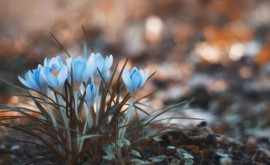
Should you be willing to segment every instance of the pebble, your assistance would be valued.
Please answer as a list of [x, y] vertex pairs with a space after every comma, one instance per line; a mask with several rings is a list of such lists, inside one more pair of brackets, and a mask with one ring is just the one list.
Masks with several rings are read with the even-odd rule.
[[13, 151], [20, 149], [20, 146], [18, 145], [13, 145], [11, 148], [12, 152]]

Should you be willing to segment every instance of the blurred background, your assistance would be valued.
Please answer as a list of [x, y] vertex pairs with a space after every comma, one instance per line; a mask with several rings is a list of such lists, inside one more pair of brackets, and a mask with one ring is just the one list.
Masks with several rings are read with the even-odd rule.
[[[0, 0], [0, 77], [18, 85], [17, 75], [22, 75], [29, 69], [35, 68], [46, 57], [52, 57], [58, 54], [65, 58], [66, 55], [49, 33], [53, 33], [73, 57], [83, 54], [83, 45], [86, 40], [80, 25], [83, 25], [90, 37], [96, 51], [105, 55], [114, 54], [114, 61], [122, 63], [125, 58], [130, 58], [129, 66], [147, 67], [152, 72], [157, 71], [156, 75], [142, 92], [148, 92], [158, 88], [159, 90], [151, 101], [154, 108], [158, 108], [188, 99], [193, 98], [192, 109], [185, 112], [187, 116], [204, 118], [213, 131], [217, 133], [222, 133], [244, 137], [269, 137], [270, 131], [270, 41], [270, 1], [266, 0], [136, 0], [93, 0], [89, 1], [85, 0], [78, 1], [68, 0], [20, 0], [12, 1]], [[13, 104], [18, 101], [18, 97], [10, 97], [16, 91], [0, 82], [0, 101], [6, 103]]]

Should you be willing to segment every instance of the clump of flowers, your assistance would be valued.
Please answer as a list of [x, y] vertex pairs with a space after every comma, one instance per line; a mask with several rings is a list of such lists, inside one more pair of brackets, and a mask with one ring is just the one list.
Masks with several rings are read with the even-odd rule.
[[[37, 69], [30, 70], [25, 73], [24, 77], [18, 76], [19, 81], [27, 88], [16, 87], [27, 93], [21, 96], [32, 99], [38, 111], [21, 107], [12, 107], [1, 103], [0, 108], [1, 113], [12, 111], [21, 114], [17, 116], [1, 116], [0, 121], [0, 125], [9, 129], [1, 131], [11, 133], [15, 133], [22, 136], [30, 137], [30, 141], [24, 140], [42, 147], [54, 154], [60, 164], [81, 164], [87, 162], [93, 164], [107, 163], [122, 164], [146, 164], [151, 162], [144, 160], [141, 154], [144, 152], [144, 147], [149, 141], [165, 133], [172, 131], [179, 131], [179, 128], [174, 127], [169, 122], [160, 124], [160, 120], [153, 120], [163, 113], [177, 109], [183, 105], [178, 104], [167, 109], [159, 110], [149, 114], [139, 107], [140, 100], [150, 95], [147, 95], [141, 98], [135, 98], [136, 94], [153, 74], [149, 75], [149, 70], [144, 71], [135, 67], [129, 72], [125, 67], [127, 62], [118, 70], [118, 63], [112, 70], [113, 60], [113, 55], [104, 57], [99, 53], [93, 53], [87, 58], [78, 57], [76, 58], [70, 57], [64, 60], [59, 56], [54, 57], [50, 59], [46, 58], [43, 65], [38, 65]], [[146, 114], [144, 118], [132, 121], [132, 111], [141, 111]], [[8, 120], [19, 120], [23, 118], [29, 119], [29, 123], [10, 123], [4, 121]], [[165, 160], [164, 155], [152, 160], [156, 162]], [[31, 138], [38, 139], [39, 143], [35, 143]], [[53, 159], [50, 157], [45, 157], [42, 159]], [[124, 105], [129, 105], [126, 109]]]

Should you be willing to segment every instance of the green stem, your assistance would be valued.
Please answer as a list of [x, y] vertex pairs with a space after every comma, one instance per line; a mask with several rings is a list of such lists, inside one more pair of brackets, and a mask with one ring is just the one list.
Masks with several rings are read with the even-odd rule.
[[[66, 109], [62, 107], [59, 107], [60, 113], [62, 117], [64, 124], [65, 128], [69, 128], [68, 119], [68, 118], [65, 111], [66, 111]], [[65, 131], [64, 131], [66, 136], [68, 137], [68, 146], [71, 151], [71, 146], [72, 146], [70, 131], [69, 129], [65, 129]], [[58, 97], [57, 95], [54, 97], [57, 97], [58, 103], [60, 105], [65, 106], [65, 103], [62, 97]]]
[[48, 98], [46, 97], [44, 97], [46, 102], [47, 108], [48, 106], [50, 116], [52, 120], [54, 127], [57, 128], [57, 125], [55, 117], [52, 112], [51, 106], [50, 105], [48, 101]]
[[[97, 128], [98, 124], [100, 115], [99, 103], [100, 97], [98, 93], [98, 96], [96, 97], [98, 97], [96, 101], [96, 121], [95, 125]], [[99, 89], [99, 85], [97, 85], [97, 90], [98, 88]], [[99, 91], [99, 90], [98, 90], [98, 91]]]
[[[128, 125], [131, 119], [132, 111], [134, 103], [134, 99], [135, 98], [131, 97], [129, 102], [129, 106], [127, 111], [126, 114], [125, 119], [122, 126]], [[123, 127], [121, 131], [120, 129], [120, 136], [118, 137], [123, 138], [124, 138], [126, 131], [127, 127], [124, 127], [124, 129]]]

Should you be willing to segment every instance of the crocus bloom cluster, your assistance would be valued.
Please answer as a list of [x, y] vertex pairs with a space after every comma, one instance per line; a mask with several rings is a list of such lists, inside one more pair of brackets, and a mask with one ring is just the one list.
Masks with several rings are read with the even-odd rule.
[[[112, 79], [108, 81], [110, 76], [110, 69], [112, 65], [113, 61], [112, 55], [105, 57], [98, 53], [92, 53], [88, 59], [86, 59], [79, 57], [75, 58], [71, 57], [67, 58], [65, 63], [59, 55], [50, 59], [46, 58], [43, 65], [38, 65], [38, 67], [25, 73], [25, 78], [18, 76], [19, 81], [28, 88], [33, 89], [42, 93], [39, 97], [43, 97], [47, 107], [49, 114], [46, 118], [50, 118], [55, 129], [61, 130], [67, 138], [66, 140], [68, 145], [67, 148], [71, 151], [75, 148], [80, 154], [82, 150], [89, 132], [98, 130], [97, 131], [102, 133], [101, 128], [103, 123], [111, 123], [111, 121], [115, 119], [114, 114], [115, 110], [121, 113], [122, 107], [120, 106], [124, 101], [121, 103], [113, 103], [115, 95], [110, 93], [110, 91], [117, 92], [117, 98], [119, 98], [118, 92], [123, 86], [118, 84], [114, 86], [119, 88], [119, 90], [113, 90], [113, 77], [115, 72], [111, 75]], [[149, 69], [145, 72], [134, 67], [130, 72], [126, 69], [123, 70], [122, 79], [130, 95], [128, 110], [123, 112], [124, 118], [120, 118], [116, 118], [118, 128], [117, 134], [119, 139], [125, 138], [127, 126], [131, 120], [135, 99], [134, 97], [136, 93], [145, 83], [149, 76]], [[71, 130], [81, 131], [74, 136]], [[66, 129], [63, 132], [63, 127], [70, 128], [72, 125], [72, 129]], [[109, 85], [102, 81], [104, 80], [110, 83]], [[77, 119], [78, 122], [73, 122], [73, 119]], [[118, 76], [117, 83], [122, 83], [118, 81], [120, 77]], [[99, 89], [107, 91], [99, 92]], [[57, 106], [52, 106], [55, 102]], [[99, 135], [99, 133], [94, 135]]]
[[94, 81], [91, 81], [91, 85], [88, 85], [89, 79], [93, 80], [95, 76], [99, 75], [97, 69], [99, 69], [100, 73], [106, 77], [106, 75], [109, 71], [112, 65], [113, 59], [111, 55], [106, 57], [105, 59], [98, 53], [92, 53], [88, 60], [84, 59], [80, 57], [76, 58], [71, 57], [66, 60], [66, 64], [64, 64], [60, 56], [56, 56], [51, 59], [46, 58], [44, 61], [44, 65], [39, 65], [37, 69], [30, 70], [25, 73], [25, 79], [19, 76], [18, 77], [19, 81], [24, 85], [29, 88], [46, 93], [51, 86], [55, 90], [62, 91], [64, 85], [67, 79], [70, 84], [71, 74], [73, 77], [74, 85], [75, 89], [79, 89], [79, 87], [83, 82], [87, 83], [86, 97], [89, 105], [92, 105], [98, 92], [98, 87], [94, 84]]
[[[110, 71], [113, 61], [112, 55], [103, 58], [101, 54], [97, 53], [92, 53], [88, 59], [84, 59], [80, 57], [76, 58], [71, 57], [66, 60], [66, 64], [64, 64], [60, 56], [57, 56], [50, 59], [46, 58], [44, 61], [44, 65], [39, 65], [37, 69], [29, 70], [25, 75], [25, 79], [19, 76], [18, 77], [20, 82], [27, 87], [32, 89], [46, 93], [50, 87], [56, 90], [61, 92], [65, 83], [66, 82], [70, 83], [71, 79], [71, 75], [73, 76], [74, 88], [77, 91], [84, 81], [86, 85], [86, 99], [89, 106], [92, 106], [98, 94], [98, 85], [95, 85], [95, 79], [100, 82], [100, 74], [106, 79]], [[142, 87], [146, 81], [149, 75], [149, 69], [145, 72], [134, 67], [130, 72], [126, 69], [124, 69], [122, 77], [124, 83], [127, 89], [130, 93], [134, 93]]]

